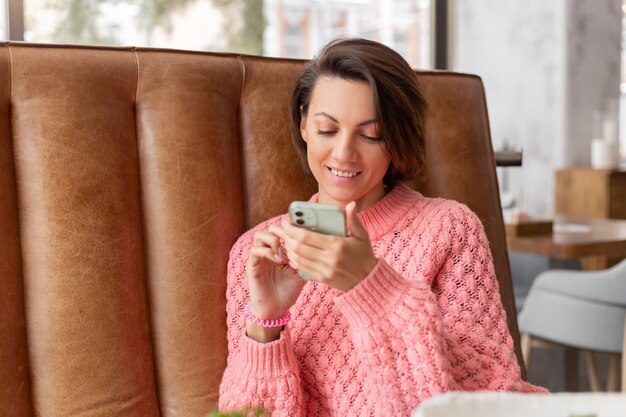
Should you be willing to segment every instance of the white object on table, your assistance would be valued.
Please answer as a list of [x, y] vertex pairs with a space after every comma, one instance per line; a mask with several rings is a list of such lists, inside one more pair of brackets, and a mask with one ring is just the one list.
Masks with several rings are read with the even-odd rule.
[[528, 394], [505, 392], [449, 392], [431, 398], [425, 401], [413, 411], [412, 417], [576, 417], [580, 416], [599, 417], [626, 417], [626, 394], [610, 393], [568, 393], [546, 394]]
[[553, 233], [590, 233], [592, 229], [591, 230], [591, 226], [585, 224], [567, 223], [559, 223], [553, 225]]
[[618, 167], [619, 163], [619, 154], [618, 143], [604, 139], [594, 138], [591, 142], [591, 167], [598, 169], [613, 169]]

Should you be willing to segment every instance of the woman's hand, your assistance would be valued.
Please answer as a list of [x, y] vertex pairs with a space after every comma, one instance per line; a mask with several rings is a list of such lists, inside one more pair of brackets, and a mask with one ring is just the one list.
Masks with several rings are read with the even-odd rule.
[[[247, 263], [247, 280], [250, 293], [251, 311], [257, 317], [263, 319], [276, 319], [282, 317], [295, 302], [306, 282], [299, 277], [296, 272], [288, 265], [286, 256], [281, 246], [279, 236], [284, 234], [281, 227], [273, 224], [267, 231], [259, 231], [254, 234], [253, 243]], [[264, 328], [248, 320], [246, 324], [246, 329], [248, 336], [260, 342], [268, 342], [279, 338], [281, 328]]]
[[341, 237], [321, 234], [291, 225], [283, 221], [280, 237], [284, 240], [288, 256], [294, 267], [307, 273], [315, 280], [342, 291], [348, 291], [362, 281], [376, 266], [377, 260], [374, 254], [368, 234], [357, 215], [355, 202], [350, 202], [346, 207], [346, 215], [349, 237]]

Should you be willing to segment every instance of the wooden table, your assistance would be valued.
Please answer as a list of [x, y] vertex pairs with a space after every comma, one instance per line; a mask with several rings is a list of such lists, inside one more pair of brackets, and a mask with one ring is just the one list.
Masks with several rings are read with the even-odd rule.
[[507, 250], [539, 255], [562, 260], [580, 259], [583, 270], [594, 270], [603, 269], [626, 257], [626, 220], [562, 217], [558, 216], [554, 221], [552, 234], [525, 236], [514, 236], [507, 233]]

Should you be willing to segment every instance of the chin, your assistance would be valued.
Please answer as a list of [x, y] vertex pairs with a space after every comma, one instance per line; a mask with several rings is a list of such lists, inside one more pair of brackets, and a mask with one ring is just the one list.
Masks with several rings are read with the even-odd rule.
[[328, 192], [327, 195], [339, 204], [346, 206], [345, 205], [352, 201], [358, 201], [363, 198], [363, 194], [351, 192], [335, 192]]

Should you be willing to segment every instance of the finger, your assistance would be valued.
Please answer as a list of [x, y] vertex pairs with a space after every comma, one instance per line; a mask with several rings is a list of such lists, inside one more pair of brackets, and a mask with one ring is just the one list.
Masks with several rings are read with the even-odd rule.
[[328, 266], [310, 259], [306, 258], [300, 258], [298, 264], [297, 269], [306, 273], [310, 276], [316, 281], [323, 281], [327, 280], [330, 275]]
[[256, 246], [270, 246], [271, 238], [266, 231], [258, 231], [254, 233], [253, 238], [253, 245]]
[[294, 239], [287, 237], [285, 241], [285, 246], [289, 259], [297, 263], [300, 263], [300, 259], [305, 258], [315, 262], [322, 262], [329, 257], [328, 249], [322, 249]]
[[357, 238], [361, 240], [365, 240], [370, 238], [367, 231], [361, 222], [357, 214], [356, 207], [356, 202], [352, 201], [346, 205], [346, 221], [349, 231], [349, 235]]
[[300, 242], [305, 243], [308, 245], [322, 249], [327, 247], [337, 240], [338, 237], [333, 235], [327, 235], [313, 231], [300, 227], [295, 226], [287, 222], [281, 223], [284, 231], [285, 241], [286, 243], [288, 238]]
[[253, 246], [250, 250], [250, 256], [257, 258], [255, 261], [253, 258], [253, 262], [257, 263], [259, 259], [266, 259], [274, 263], [281, 264], [285, 263], [285, 260], [280, 256], [279, 256], [269, 247]]
[[276, 236], [280, 239], [284, 240], [285, 232], [281, 226], [282, 225], [277, 224], [273, 224], [269, 227], [268, 232]]
[[280, 246], [280, 238], [272, 233], [265, 232], [263, 231], [259, 231], [254, 234], [254, 246], [267, 246], [271, 247], [274, 252], [278, 255]]

